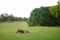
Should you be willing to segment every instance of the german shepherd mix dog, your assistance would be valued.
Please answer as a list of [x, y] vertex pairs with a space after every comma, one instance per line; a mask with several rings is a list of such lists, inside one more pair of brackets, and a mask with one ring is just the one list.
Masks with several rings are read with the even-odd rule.
[[29, 33], [29, 31], [27, 30], [22, 30], [19, 29], [15, 32], [18, 33]]

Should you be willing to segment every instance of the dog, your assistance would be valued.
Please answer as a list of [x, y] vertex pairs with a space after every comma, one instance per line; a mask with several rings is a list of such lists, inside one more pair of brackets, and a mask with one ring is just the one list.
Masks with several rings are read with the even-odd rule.
[[23, 30], [19, 29], [15, 32], [18, 33], [29, 33], [29, 31], [27, 30]]

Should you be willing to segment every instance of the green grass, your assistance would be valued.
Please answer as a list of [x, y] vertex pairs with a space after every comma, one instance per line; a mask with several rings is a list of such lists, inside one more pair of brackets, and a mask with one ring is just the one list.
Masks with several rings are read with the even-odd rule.
[[[12, 22], [10, 23], [0, 23], [0, 40], [60, 40], [60, 27], [37, 27], [39, 26], [32, 27], [28, 27], [27, 23], [25, 22]], [[23, 33], [25, 34], [20, 33], [16, 33], [16, 31], [19, 27], [19, 29], [29, 30], [31, 32], [29, 33]]]

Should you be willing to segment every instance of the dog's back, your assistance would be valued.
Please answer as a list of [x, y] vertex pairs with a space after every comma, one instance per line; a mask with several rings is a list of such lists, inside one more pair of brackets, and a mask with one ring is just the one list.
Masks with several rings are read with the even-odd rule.
[[24, 33], [24, 30], [17, 30], [16, 34], [17, 33]]

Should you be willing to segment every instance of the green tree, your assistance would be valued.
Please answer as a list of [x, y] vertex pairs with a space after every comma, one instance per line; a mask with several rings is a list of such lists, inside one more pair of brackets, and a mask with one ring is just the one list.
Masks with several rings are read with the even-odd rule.
[[43, 7], [39, 8], [35, 8], [31, 13], [31, 15], [29, 19], [28, 24], [33, 26], [38, 25], [48, 25], [48, 23], [50, 19], [50, 14], [48, 8], [50, 7]]
[[5, 22], [5, 17], [3, 13], [1, 15], [1, 21], [4, 22]]

